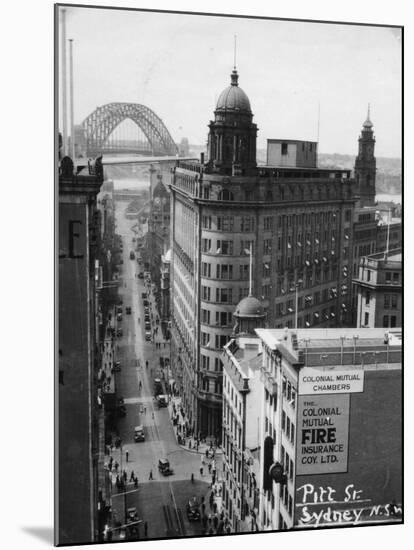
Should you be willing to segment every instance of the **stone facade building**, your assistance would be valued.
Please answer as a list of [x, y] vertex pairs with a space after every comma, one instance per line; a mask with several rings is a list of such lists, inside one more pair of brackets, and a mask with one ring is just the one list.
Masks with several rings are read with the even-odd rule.
[[[349, 170], [319, 169], [309, 156], [307, 166], [256, 166], [256, 140], [257, 130], [247, 95], [238, 85], [238, 76], [235, 69], [231, 76], [231, 84], [219, 95], [213, 121], [209, 123], [208, 156], [199, 162], [178, 162], [171, 183], [171, 219], [172, 357], [177, 379], [181, 380], [184, 405], [196, 432], [220, 437], [221, 422], [222, 366], [220, 354], [232, 331], [232, 314], [236, 304], [249, 293], [249, 250], [253, 253], [253, 294], [262, 300], [270, 326], [278, 327], [349, 326], [351, 321], [352, 237], [356, 188]], [[294, 145], [297, 151], [310, 147], [312, 142], [284, 142], [280, 139], [280, 155]], [[359, 184], [365, 193], [366, 172], [361, 168]]]

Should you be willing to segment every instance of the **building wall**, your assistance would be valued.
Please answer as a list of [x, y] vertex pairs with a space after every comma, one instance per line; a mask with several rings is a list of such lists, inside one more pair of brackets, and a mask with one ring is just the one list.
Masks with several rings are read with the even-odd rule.
[[342, 473], [329, 473], [329, 465], [324, 473], [296, 476], [295, 527], [309, 527], [347, 525], [360, 525], [367, 522], [381, 523], [391, 519], [389, 504], [394, 501], [400, 508], [402, 500], [402, 452], [401, 365], [385, 369], [364, 369], [364, 392], [349, 394], [349, 425], [347, 470]]
[[60, 353], [59, 368], [59, 380], [57, 400], [57, 441], [58, 449], [56, 459], [58, 502], [56, 512], [57, 537], [60, 544], [74, 544], [95, 541], [95, 517], [97, 502], [96, 488], [93, 482], [94, 477], [92, 448], [93, 442], [92, 424], [93, 420], [93, 409], [96, 404], [94, 388], [95, 310], [93, 277], [95, 272], [91, 270], [90, 241], [91, 208], [87, 202], [87, 195], [70, 196], [60, 197], [59, 214], [59, 346]]

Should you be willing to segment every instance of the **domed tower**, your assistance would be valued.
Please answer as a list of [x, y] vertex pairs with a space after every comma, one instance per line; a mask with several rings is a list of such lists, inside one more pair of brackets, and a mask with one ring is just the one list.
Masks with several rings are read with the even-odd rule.
[[360, 197], [360, 206], [371, 206], [375, 204], [375, 199], [376, 191], [375, 187], [376, 173], [376, 160], [374, 155], [375, 141], [373, 130], [373, 125], [370, 119], [370, 108], [368, 107], [367, 119], [364, 123], [359, 140], [359, 146], [358, 155], [355, 160], [355, 177], [357, 185], [357, 192]]
[[234, 314], [234, 317], [236, 322], [233, 331], [233, 336], [249, 335], [256, 336], [254, 330], [257, 328], [264, 328], [266, 315], [264, 309], [259, 300], [250, 294], [248, 296], [242, 299], [236, 307]]
[[244, 91], [238, 86], [238, 74], [235, 67], [231, 75], [231, 83], [219, 96], [214, 113], [216, 119], [210, 122], [208, 140], [208, 167], [214, 173], [225, 175], [251, 175], [255, 173], [256, 167], [256, 147], [257, 127], [254, 123], [249, 99]]

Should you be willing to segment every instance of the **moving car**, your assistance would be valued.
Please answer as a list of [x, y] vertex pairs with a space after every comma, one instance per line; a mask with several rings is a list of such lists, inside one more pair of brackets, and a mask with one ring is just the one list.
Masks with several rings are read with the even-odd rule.
[[135, 253], [132, 251], [130, 251], [130, 259], [133, 260], [135, 259]]
[[145, 438], [144, 427], [141, 425], [134, 427], [134, 441], [136, 442], [145, 441]]
[[122, 313], [118, 313], [117, 315], [117, 319], [119, 322], [122, 321]]
[[126, 312], [127, 314], [131, 314], [131, 307], [129, 306], [126, 307]]
[[122, 328], [118, 328], [117, 331], [117, 333], [116, 333], [118, 337], [122, 337], [123, 333]]
[[158, 468], [161, 474], [165, 476], [173, 475], [174, 472], [173, 471], [170, 467], [170, 463], [169, 463], [168, 459], [160, 459], [158, 464]]

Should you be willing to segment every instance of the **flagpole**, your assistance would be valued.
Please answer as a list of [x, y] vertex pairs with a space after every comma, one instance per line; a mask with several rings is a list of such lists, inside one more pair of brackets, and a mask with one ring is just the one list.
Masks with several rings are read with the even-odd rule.
[[252, 295], [252, 243], [250, 243], [249, 253], [250, 257], [249, 266], [249, 295]]

